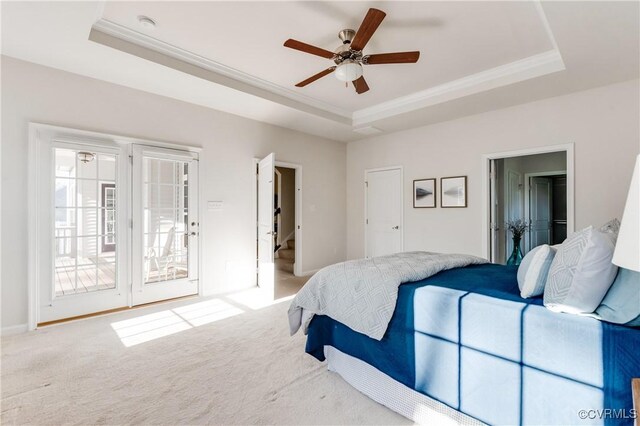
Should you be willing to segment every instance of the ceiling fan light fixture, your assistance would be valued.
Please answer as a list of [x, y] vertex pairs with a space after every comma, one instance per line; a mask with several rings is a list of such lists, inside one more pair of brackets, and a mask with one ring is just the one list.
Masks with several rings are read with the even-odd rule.
[[90, 162], [94, 160], [96, 155], [97, 154], [89, 152], [83, 151], [77, 153], [77, 156], [78, 160], [85, 164]]
[[356, 80], [362, 76], [363, 72], [362, 65], [355, 61], [349, 59], [344, 61], [336, 67], [334, 74], [338, 80], [345, 82], [350, 82]]

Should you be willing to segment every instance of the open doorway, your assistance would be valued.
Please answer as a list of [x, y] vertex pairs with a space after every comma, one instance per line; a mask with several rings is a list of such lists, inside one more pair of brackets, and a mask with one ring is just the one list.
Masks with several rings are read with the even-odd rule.
[[274, 239], [275, 265], [276, 275], [294, 275], [295, 253], [296, 236], [295, 229], [295, 219], [296, 215], [295, 196], [296, 191], [295, 180], [295, 169], [291, 168], [276, 166], [274, 179], [274, 204], [275, 208], [274, 219]]
[[514, 251], [514, 239], [507, 226], [507, 222], [522, 221], [526, 227], [519, 244], [523, 256], [537, 246], [545, 244], [553, 245], [562, 243], [573, 229], [573, 192], [571, 183], [573, 179], [572, 146], [565, 146], [558, 148], [508, 153], [485, 156], [488, 162], [488, 233], [488, 257], [494, 263], [506, 264]]
[[[302, 235], [301, 228], [301, 197], [302, 169], [300, 165], [275, 161], [275, 154], [271, 155], [256, 163], [257, 167], [257, 235], [257, 282], [260, 287], [272, 289], [274, 300], [294, 294], [305, 284], [307, 277], [302, 277], [301, 254]], [[270, 167], [260, 166], [264, 164], [271, 163]]]

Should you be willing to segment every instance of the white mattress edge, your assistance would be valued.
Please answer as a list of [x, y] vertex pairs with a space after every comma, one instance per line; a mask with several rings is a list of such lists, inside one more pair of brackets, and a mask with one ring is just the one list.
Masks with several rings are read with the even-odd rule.
[[395, 380], [369, 364], [359, 359], [346, 354], [331, 346], [325, 345], [324, 352], [328, 365], [329, 370], [337, 373], [348, 383], [359, 391], [375, 401], [387, 407], [405, 417], [419, 424], [452, 425], [483, 425], [483, 423], [444, 404], [414, 390]]

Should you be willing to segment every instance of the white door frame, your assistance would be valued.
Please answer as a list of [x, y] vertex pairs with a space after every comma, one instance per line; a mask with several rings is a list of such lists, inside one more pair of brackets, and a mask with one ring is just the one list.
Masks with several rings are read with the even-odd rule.
[[[100, 145], [125, 148], [132, 144], [140, 144], [199, 153], [203, 150], [198, 147], [162, 142], [107, 133], [76, 129], [35, 122], [29, 122], [28, 127], [28, 170], [27, 213], [28, 227], [27, 231], [28, 253], [28, 306], [28, 330], [35, 330], [39, 321], [39, 286], [40, 280], [39, 267], [41, 259], [38, 250], [38, 242], [43, 232], [49, 232], [40, 225], [38, 212], [47, 207], [38, 196], [38, 189], [42, 183], [43, 177], [38, 167], [39, 155], [39, 148], [42, 143], [49, 143], [53, 141], [66, 142], [75, 144]], [[127, 287], [129, 288], [128, 303], [131, 307], [131, 265], [129, 259], [125, 264], [120, 266], [128, 268]], [[126, 248], [130, 254], [131, 228], [127, 227], [119, 236], [129, 242]], [[201, 280], [202, 260], [201, 243], [199, 242], [198, 274]], [[120, 200], [126, 204], [129, 220], [131, 219], [130, 199]], [[199, 218], [203, 218], [202, 211], [201, 192], [197, 196], [199, 203]], [[131, 167], [128, 173], [128, 181], [122, 184], [131, 186]], [[202, 220], [199, 232], [203, 231]], [[199, 286], [200, 293], [203, 286]]]
[[[275, 207], [276, 209], [281, 207], [282, 201], [281, 203], [282, 191], [282, 176], [280, 171], [276, 168], [274, 168], [274, 174], [278, 176], [277, 182], [277, 186], [276, 184], [278, 198]], [[276, 219], [277, 227], [275, 245], [280, 245], [282, 237], [281, 232], [281, 214], [279, 214]], [[278, 258], [278, 252], [274, 253], [274, 258]]]
[[559, 152], [566, 152], [567, 200], [567, 234], [574, 232], [575, 224], [575, 191], [574, 187], [575, 177], [575, 168], [574, 143], [556, 145], [487, 154], [483, 154], [481, 159], [482, 181], [482, 233], [481, 248], [482, 256], [488, 259], [491, 252], [491, 244], [489, 220], [490, 216], [490, 207], [489, 190], [491, 177], [489, 172], [490, 168], [490, 160], [493, 160], [531, 155]]
[[[529, 223], [530, 219], [530, 177], [542, 177], [547, 176], [566, 175], [567, 173], [566, 169], [561, 171], [537, 172], [525, 173], [523, 178], [524, 180], [524, 217], [525, 223]], [[527, 251], [530, 251], [528, 233], [527, 231], [523, 236], [523, 244]]]
[[[303, 262], [302, 249], [303, 245], [302, 218], [302, 165], [278, 160], [276, 155], [275, 167], [279, 167], [295, 169], [295, 186], [296, 190], [295, 195], [295, 247], [294, 276], [304, 276], [310, 274], [310, 271], [302, 271]], [[253, 169], [256, 183], [253, 187], [253, 210], [255, 213], [254, 241], [257, 243], [258, 236], [257, 231], [257, 165], [259, 162], [259, 158], [253, 158]], [[256, 276], [256, 286], [257, 284], [257, 274]]]
[[364, 244], [365, 258], [368, 258], [368, 244], [367, 229], [368, 207], [368, 202], [367, 179], [369, 173], [374, 172], [397, 170], [400, 170], [400, 193], [401, 201], [400, 206], [401, 210], [400, 214], [401, 246], [401, 251], [404, 251], [404, 189], [403, 191], [404, 183], [404, 177], [403, 166], [390, 166], [377, 168], [365, 169], [363, 182], [364, 190], [364, 216], [363, 220], [364, 228]]

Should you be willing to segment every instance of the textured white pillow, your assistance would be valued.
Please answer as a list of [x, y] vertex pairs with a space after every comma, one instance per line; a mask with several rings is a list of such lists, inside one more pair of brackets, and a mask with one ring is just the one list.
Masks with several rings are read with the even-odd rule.
[[519, 267], [517, 274], [517, 278], [518, 284], [522, 298], [528, 298], [541, 295], [543, 294], [549, 270], [556, 253], [557, 249], [546, 244], [533, 248], [526, 254]]
[[599, 231], [589, 227], [572, 235], [561, 245], [556, 254], [550, 268], [544, 292], [544, 305], [553, 311], [572, 313], [591, 313], [599, 306], [614, 280], [618, 267], [611, 263], [615, 244], [615, 233]]
[[617, 218], [614, 218], [600, 227], [598, 231], [605, 233], [610, 233], [614, 239], [614, 244], [617, 239], [620, 227], [621, 224]]

